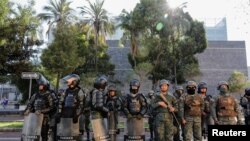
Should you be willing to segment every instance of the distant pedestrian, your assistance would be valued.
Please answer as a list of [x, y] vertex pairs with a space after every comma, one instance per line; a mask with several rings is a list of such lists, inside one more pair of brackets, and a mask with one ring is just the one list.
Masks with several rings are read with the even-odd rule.
[[8, 104], [8, 99], [4, 97], [1, 103], [1, 105], [2, 105], [5, 110]]

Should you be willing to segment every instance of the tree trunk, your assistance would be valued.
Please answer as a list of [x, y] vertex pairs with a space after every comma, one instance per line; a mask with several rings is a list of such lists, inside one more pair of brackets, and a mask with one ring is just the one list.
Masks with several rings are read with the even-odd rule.
[[59, 71], [57, 74], [56, 89], [56, 93], [58, 92], [59, 86], [59, 81], [61, 76]]

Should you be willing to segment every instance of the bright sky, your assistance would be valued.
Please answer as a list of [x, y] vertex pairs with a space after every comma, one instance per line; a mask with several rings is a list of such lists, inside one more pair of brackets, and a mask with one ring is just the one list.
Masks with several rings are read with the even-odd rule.
[[[185, 10], [190, 13], [191, 16], [196, 19], [202, 21], [204, 20], [209, 21], [216, 21], [211, 19], [226, 17], [227, 21], [228, 35], [228, 40], [245, 40], [247, 49], [247, 58], [248, 66], [250, 66], [250, 13], [246, 12], [248, 11], [250, 12], [250, 0], [168, 0], [171, 7], [176, 7], [180, 5], [185, 2], [187, 2]], [[121, 13], [122, 9], [126, 9], [128, 11], [132, 10], [135, 6], [140, 0], [105, 0], [104, 7], [111, 15], [115, 16]], [[48, 0], [35, 0], [36, 4], [35, 8], [38, 13], [42, 11], [42, 7], [47, 4]], [[87, 5], [86, 0], [72, 0], [72, 8], [77, 9], [76, 7]], [[13, 1], [23, 3], [28, 0], [11, 0]], [[89, 1], [93, 2], [96, 0], [91, 0]]]

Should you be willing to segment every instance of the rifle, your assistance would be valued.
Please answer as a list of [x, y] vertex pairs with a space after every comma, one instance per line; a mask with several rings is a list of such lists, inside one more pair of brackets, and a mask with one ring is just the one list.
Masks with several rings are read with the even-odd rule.
[[[170, 112], [174, 118], [179, 128], [179, 132], [180, 130], [179, 135], [181, 141], [182, 139], [182, 134], [181, 130], [182, 132], [181, 125], [178, 120], [174, 112]], [[168, 106], [172, 106], [170, 104], [165, 97], [161, 94], [160, 93], [160, 97], [167, 106], [170, 105]]]

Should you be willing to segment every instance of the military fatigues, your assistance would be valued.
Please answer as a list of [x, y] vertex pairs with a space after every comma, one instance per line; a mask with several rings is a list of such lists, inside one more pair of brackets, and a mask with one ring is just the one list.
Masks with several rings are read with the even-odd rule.
[[186, 124], [184, 126], [184, 137], [185, 141], [191, 141], [192, 139], [192, 137], [194, 141], [201, 141], [202, 139], [201, 130], [202, 132], [201, 125], [201, 116], [204, 109], [204, 102], [201, 96], [197, 94], [185, 94], [182, 98], [181, 96], [180, 109], [180, 114], [181, 118], [186, 120]]
[[[181, 121], [181, 117], [178, 111], [176, 114], [175, 114], [178, 121], [178, 124], [176, 120], [174, 120], [174, 126], [176, 126], [177, 131], [174, 136], [174, 141], [179, 141], [183, 139], [184, 127], [185, 126], [182, 126]], [[174, 94], [175, 99], [176, 97], [176, 101], [175, 103], [176, 107], [178, 110], [179, 112], [179, 108], [181, 103], [181, 97], [184, 95], [178, 96], [175, 92]], [[181, 127], [179, 127], [180, 125]]]
[[[157, 93], [155, 98], [152, 102], [152, 107], [156, 115], [155, 116], [154, 124], [155, 126], [155, 140], [158, 141], [171, 141], [173, 140], [174, 130], [175, 132], [175, 127], [173, 124], [173, 120], [174, 120], [172, 115], [171, 112], [169, 112], [168, 108], [161, 107], [158, 103], [158, 102], [162, 102], [164, 101], [160, 95], [160, 93]], [[162, 94], [165, 98], [167, 100], [168, 104], [170, 104], [174, 107], [176, 107], [176, 101], [174, 97], [169, 93], [165, 94]]]
[[155, 112], [153, 111], [152, 104], [153, 99], [155, 99], [155, 96], [154, 95], [149, 98], [148, 99], [148, 105], [149, 103], [148, 110], [148, 121], [150, 132], [150, 140], [153, 141], [154, 137], [154, 124]]
[[118, 116], [119, 112], [122, 108], [122, 100], [117, 96], [113, 96], [115, 97], [108, 97], [106, 103], [107, 106], [110, 112], [109, 111], [108, 121], [108, 125], [109, 133], [111, 140], [112, 141], [116, 141], [116, 134], [120, 133], [119, 132], [118, 125]]
[[58, 104], [59, 100], [54, 91], [50, 90], [52, 99], [53, 101], [54, 107], [51, 111], [49, 115], [50, 119], [50, 125], [49, 123], [50, 127], [49, 134], [50, 138], [54, 138], [52, 139], [56, 140], [56, 117]]
[[247, 96], [243, 96], [241, 99], [241, 105], [243, 109], [245, 119], [245, 123], [246, 125], [250, 125], [250, 96], [246, 97]]
[[34, 113], [37, 112], [45, 115], [43, 120], [41, 134], [43, 141], [47, 141], [48, 139], [48, 133], [49, 127], [50, 115], [53, 110], [56, 107], [51, 94], [50, 91], [45, 91], [43, 92], [35, 93], [31, 98], [25, 110], [25, 112], [30, 112]]
[[87, 136], [87, 140], [90, 140], [90, 126], [89, 128], [90, 122], [90, 114], [91, 110], [90, 112], [91, 109], [89, 104], [90, 98], [90, 93], [85, 89], [84, 91], [86, 95], [86, 100], [83, 112], [80, 116], [79, 122], [79, 126], [80, 132], [83, 136], [84, 135], [84, 131], [85, 131]]
[[214, 101], [212, 107], [212, 115], [215, 122], [217, 121], [217, 124], [222, 125], [236, 125], [238, 120], [238, 124], [243, 124], [244, 120], [244, 118], [239, 103], [236, 98], [229, 94], [221, 95], [220, 93], [220, 95], [214, 98]]

